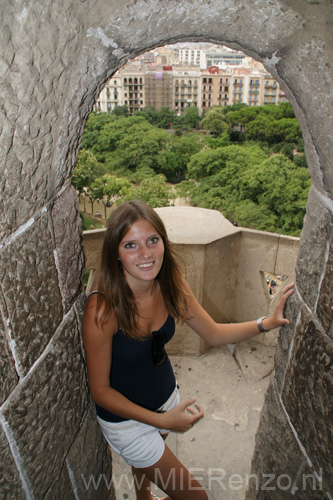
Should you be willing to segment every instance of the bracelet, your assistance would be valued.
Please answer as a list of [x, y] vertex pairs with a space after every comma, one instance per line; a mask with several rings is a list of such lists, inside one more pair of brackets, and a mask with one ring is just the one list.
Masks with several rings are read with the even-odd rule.
[[266, 316], [265, 316], [258, 318], [256, 322], [257, 323], [257, 327], [260, 333], [266, 332], [270, 331], [265, 329], [262, 323], [262, 320], [266, 318]]

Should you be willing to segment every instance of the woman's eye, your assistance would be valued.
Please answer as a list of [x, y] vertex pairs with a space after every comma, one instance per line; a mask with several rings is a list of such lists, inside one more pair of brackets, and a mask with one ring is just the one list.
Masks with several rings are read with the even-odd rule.
[[130, 242], [128, 243], [126, 243], [125, 246], [126, 249], [131, 249], [135, 247], [135, 244]]
[[150, 239], [150, 243], [155, 244], [159, 241], [159, 238], [157, 237], [153, 237]]

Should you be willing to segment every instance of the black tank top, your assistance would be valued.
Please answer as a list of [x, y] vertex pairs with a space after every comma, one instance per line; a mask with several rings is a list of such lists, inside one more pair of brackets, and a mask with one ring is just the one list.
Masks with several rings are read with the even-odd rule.
[[[152, 337], [148, 337], [141, 341], [130, 338], [119, 328], [113, 337], [112, 356], [112, 362], [110, 376], [110, 383], [111, 387], [118, 391], [131, 401], [151, 411], [155, 411], [165, 403], [172, 393], [175, 388], [176, 383], [175, 376], [168, 356], [160, 366], [155, 367], [152, 358]], [[127, 420], [127, 419], [112, 413], [96, 404], [97, 415], [102, 419], [111, 422], [119, 422]], [[175, 323], [173, 318], [169, 314], [166, 320], [159, 330], [165, 331], [168, 343], [173, 336], [175, 331]]]

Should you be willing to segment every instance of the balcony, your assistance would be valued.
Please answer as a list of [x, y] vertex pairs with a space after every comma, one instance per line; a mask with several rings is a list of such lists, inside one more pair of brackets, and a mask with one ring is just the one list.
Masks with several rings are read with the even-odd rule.
[[[269, 293], [266, 281], [266, 274], [283, 275], [289, 279], [294, 279], [295, 268], [299, 245], [299, 238], [235, 227], [217, 211], [188, 207], [167, 207], [155, 209], [164, 222], [170, 238], [185, 261], [187, 270], [186, 277], [198, 300], [215, 320], [221, 322], [235, 322], [244, 321], [269, 314], [276, 301]], [[105, 229], [84, 231], [83, 240], [86, 258], [86, 270], [90, 272], [86, 289], [87, 293], [96, 288], [98, 283], [100, 258]], [[208, 345], [185, 325], [178, 324], [176, 338], [170, 343], [169, 352], [175, 355], [200, 355], [207, 351]]]
[[[276, 338], [274, 332], [259, 335], [254, 339], [231, 346], [209, 348], [203, 341], [186, 326], [177, 324], [175, 336], [167, 348], [180, 388], [182, 401], [194, 395], [205, 410], [205, 416], [195, 428], [185, 433], [171, 433], [167, 440], [171, 450], [177, 450], [181, 460], [185, 463], [192, 464], [193, 454], [200, 456], [200, 470], [196, 469], [212, 499], [221, 498], [221, 482], [225, 477], [232, 477], [236, 466], [245, 476], [251, 472], [251, 462], [254, 451], [254, 436], [258, 428], [260, 411], [274, 366], [274, 357]], [[187, 268], [186, 277], [198, 300], [216, 321], [239, 321], [255, 318], [270, 312], [275, 306], [278, 293], [272, 298], [266, 284], [266, 273], [283, 274], [293, 279], [300, 239], [235, 227], [217, 211], [186, 207], [169, 207], [155, 209], [165, 223], [170, 239], [184, 258]], [[100, 255], [105, 229], [84, 232], [83, 239], [86, 257], [86, 269], [91, 271], [87, 287], [87, 292], [97, 287]], [[113, 454], [113, 475], [117, 489], [117, 498], [131, 498], [131, 470], [118, 455]], [[246, 481], [242, 482], [230, 499], [245, 498]], [[214, 435], [214, 446], [207, 442], [207, 436]]]

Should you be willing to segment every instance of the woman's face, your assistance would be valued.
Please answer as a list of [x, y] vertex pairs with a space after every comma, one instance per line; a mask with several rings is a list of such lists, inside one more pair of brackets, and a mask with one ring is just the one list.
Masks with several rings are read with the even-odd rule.
[[121, 241], [118, 248], [118, 257], [122, 264], [125, 278], [131, 288], [143, 281], [150, 281], [155, 279], [159, 272], [163, 263], [164, 253], [164, 244], [162, 238], [151, 223], [144, 219], [140, 219], [134, 223], [124, 236]]

